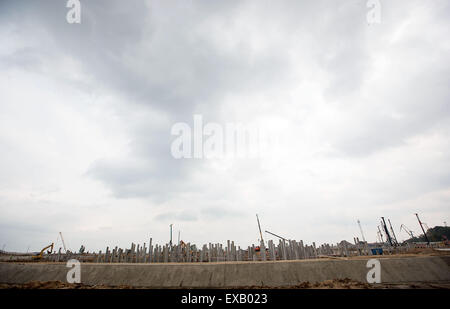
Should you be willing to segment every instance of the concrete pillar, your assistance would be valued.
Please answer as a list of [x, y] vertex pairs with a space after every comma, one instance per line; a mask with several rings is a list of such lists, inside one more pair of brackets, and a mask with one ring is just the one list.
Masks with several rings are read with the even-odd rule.
[[174, 245], [171, 250], [171, 257], [170, 261], [173, 262], [177, 262], [177, 245]]
[[198, 261], [197, 256], [198, 258], [197, 252], [197, 248], [195, 247], [193, 251], [193, 260], [191, 261], [196, 262]]
[[261, 241], [260, 252], [262, 255], [262, 260], [265, 261], [267, 260], [266, 252], [266, 248], [264, 242], [265, 241]]
[[226, 255], [226, 261], [230, 261], [230, 256], [231, 252], [230, 247], [230, 240], [227, 240]]
[[117, 262], [117, 252], [118, 248], [116, 245], [114, 249], [113, 248], [112, 260], [111, 262], [113, 263]]
[[208, 245], [208, 262], [211, 262], [212, 260], [212, 245], [210, 242]]
[[117, 256], [117, 260], [115, 260], [119, 263], [122, 263], [122, 257], [123, 259], [122, 254], [123, 250], [120, 248], [118, 248]]
[[140, 263], [140, 260], [142, 252], [142, 247], [138, 244], [137, 243], [136, 258], [136, 263]]
[[169, 261], [169, 246], [166, 244], [163, 249], [164, 263], [168, 263]]
[[109, 263], [110, 258], [111, 254], [111, 252], [109, 246], [106, 248], [105, 257], [105, 261], [103, 262], [108, 263]]
[[208, 250], [208, 246], [205, 244], [204, 243], [202, 250], [203, 252], [204, 250], [204, 257], [203, 261], [206, 262], [208, 261], [208, 256], [207, 258]]
[[144, 247], [143, 252], [143, 261], [141, 262], [146, 263], [147, 263], [147, 248], [145, 243], [144, 242], [143, 249]]
[[220, 261], [220, 254], [219, 250], [220, 250], [219, 244], [215, 244], [214, 247], [214, 254], [215, 260], [216, 262]]
[[191, 257], [191, 249], [190, 245], [191, 247], [190, 243], [187, 243], [186, 252], [186, 254], [187, 262], [191, 262], [192, 258]]
[[153, 258], [152, 256], [153, 252], [152, 239], [153, 238], [150, 238], [149, 245], [149, 254], [148, 261], [149, 263], [153, 262]]
[[181, 245], [177, 245], [177, 262], [182, 262], [183, 260], [182, 249]]
[[293, 241], [292, 242], [292, 250], [293, 252], [292, 259], [298, 260], [299, 258], [299, 251], [298, 244], [295, 240]]
[[288, 260], [292, 260], [294, 259], [293, 248], [293, 241], [291, 240], [289, 240], [286, 247], [287, 247], [287, 252]]

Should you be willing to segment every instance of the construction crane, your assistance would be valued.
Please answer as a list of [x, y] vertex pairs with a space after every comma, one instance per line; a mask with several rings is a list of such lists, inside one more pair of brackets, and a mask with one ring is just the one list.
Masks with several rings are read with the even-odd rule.
[[359, 226], [360, 231], [363, 239], [364, 243], [366, 242], [363, 232], [359, 219], [358, 218], [357, 222]]
[[65, 252], [67, 252], [66, 246], [61, 232], [59, 232], [61, 239]]
[[54, 243], [51, 243], [51, 244], [43, 248], [40, 252], [40, 253], [35, 256], [32, 256], [32, 259], [41, 259], [43, 257], [44, 251], [50, 248], [51, 249], [47, 251], [47, 254], [51, 254], [51, 253], [53, 249]]
[[382, 221], [381, 224], [382, 222], [382, 227], [383, 227], [387, 237], [390, 245], [393, 246], [394, 244], [387, 228], [384, 217], [381, 217]]
[[391, 224], [391, 222], [389, 218], [388, 220], [390, 227], [391, 232], [393, 236], [393, 238], [396, 244], [398, 245], [398, 241], [395, 234]]
[[411, 238], [414, 238], [413, 232], [403, 224], [401, 224], [400, 229], [400, 233], [403, 227], [403, 229]]
[[289, 240], [285, 238], [270, 232], [266, 230], [265, 232], [270, 234], [274, 236], [283, 240], [284, 241], [289, 241]]
[[380, 226], [377, 226], [378, 230], [378, 233], [381, 239], [381, 242], [384, 243], [384, 241], [382, 233], [380, 229]]
[[256, 215], [257, 221], [260, 234], [261, 240], [261, 242], [265, 243], [264, 242], [261, 230], [260, 223], [257, 213]]
[[377, 232], [377, 239], [378, 243], [382, 243], [381, 239], [380, 238], [380, 234], [378, 230]]
[[417, 213], [415, 214], [418, 220], [420, 226], [423, 232], [428, 245], [430, 245], [430, 242], [423, 227], [423, 225], [419, 218], [418, 214]]

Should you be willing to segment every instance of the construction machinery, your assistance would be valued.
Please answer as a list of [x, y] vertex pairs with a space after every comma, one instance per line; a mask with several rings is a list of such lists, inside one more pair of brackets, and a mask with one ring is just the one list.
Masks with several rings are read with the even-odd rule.
[[399, 244], [396, 236], [394, 232], [394, 230], [391, 223], [390, 219], [388, 219], [388, 220], [390, 227], [391, 232], [393, 237], [393, 239], [397, 246]]
[[360, 222], [359, 218], [357, 221], [363, 240], [364, 244], [366, 242], [362, 228]]
[[382, 220], [381, 225], [382, 223], [382, 228], [384, 229], [386, 236], [388, 239], [389, 244], [392, 246], [394, 246], [394, 244], [390, 235], [386, 224], [385, 221], [384, 217], [381, 217]]
[[[260, 240], [261, 243], [264, 244], [264, 242], [261, 230], [259, 218], [257, 214], [256, 213], [257, 222], [258, 226], [261, 239]], [[255, 251], [259, 252], [260, 250], [260, 246], [256, 246], [255, 249]]]
[[62, 232], [59, 232], [63, 246], [66, 253], [67, 253], [67, 249], [63, 238]]
[[401, 224], [400, 229], [400, 233], [403, 227], [403, 229], [411, 238], [414, 238], [413, 232], [403, 224]]
[[379, 235], [381, 239], [381, 243], [384, 243], [383, 235], [380, 229], [380, 226], [377, 226], [378, 230], [378, 235]]
[[47, 254], [51, 254], [51, 253], [53, 250], [54, 243], [51, 243], [51, 244], [43, 248], [38, 255], [32, 256], [32, 258], [38, 260], [42, 259], [43, 255], [45, 250], [50, 249], [47, 252]]
[[421, 222], [417, 213], [415, 214], [418, 220], [420, 226], [422, 230], [426, 241], [429, 246], [430, 244], [430, 242], [423, 227], [423, 223]]
[[283, 240], [284, 241], [289, 241], [289, 240], [285, 238], [270, 232], [266, 230], [265, 232], [270, 234], [274, 236]]
[[260, 223], [257, 213], [256, 215], [257, 221], [260, 234], [261, 240], [261, 242], [264, 242], [261, 230]]
[[85, 250], [85, 246], [83, 245], [82, 244], [79, 250], [79, 254], [84, 254]]

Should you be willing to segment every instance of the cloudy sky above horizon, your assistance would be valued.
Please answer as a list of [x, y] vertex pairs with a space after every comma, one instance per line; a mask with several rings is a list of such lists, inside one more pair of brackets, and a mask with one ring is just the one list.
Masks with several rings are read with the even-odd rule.
[[[390, 218], [399, 240], [408, 236], [398, 230], [402, 223], [419, 234], [416, 212], [429, 227], [449, 222], [450, 206], [450, 2], [445, 0], [427, 1], [381, 1], [381, 24], [367, 24], [367, 0], [313, 1], [211, 1], [189, 0], [153, 1], [81, 1], [81, 24], [68, 24], [66, 1], [0, 1], [0, 246], [12, 251], [38, 250], [56, 240], [61, 230], [69, 249], [78, 250], [82, 244], [89, 250], [103, 250], [107, 246], [127, 247], [131, 243], [168, 242], [170, 224], [174, 224], [174, 241], [179, 230], [184, 241], [198, 244], [224, 242], [229, 239], [242, 246], [258, 242], [259, 235], [255, 214], [259, 215], [263, 229], [290, 238], [318, 244], [361, 238], [357, 223], [360, 219], [367, 240], [375, 241], [380, 217]], [[256, 124], [278, 134], [283, 142], [277, 150], [277, 159], [268, 166], [258, 158], [231, 159], [175, 159], [171, 154], [171, 128], [177, 121], [193, 125], [193, 115], [202, 115], [204, 122]]]

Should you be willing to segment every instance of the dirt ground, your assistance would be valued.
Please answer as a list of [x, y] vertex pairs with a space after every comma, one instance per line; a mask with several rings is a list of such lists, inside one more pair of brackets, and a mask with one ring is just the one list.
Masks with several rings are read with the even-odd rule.
[[[305, 282], [299, 285], [287, 287], [253, 286], [255, 287], [236, 287], [234, 288], [249, 289], [328, 289], [450, 289], [450, 282], [438, 283], [428, 283], [420, 282], [412, 284], [411, 283], [405, 284], [370, 284], [356, 281], [346, 278], [348, 279], [340, 279], [328, 280], [318, 283]], [[71, 284], [58, 281], [51, 281], [45, 282], [37, 281], [33, 281], [25, 284], [0, 284], [0, 289], [146, 289], [142, 287], [120, 286], [89, 285], [81, 284]]]

